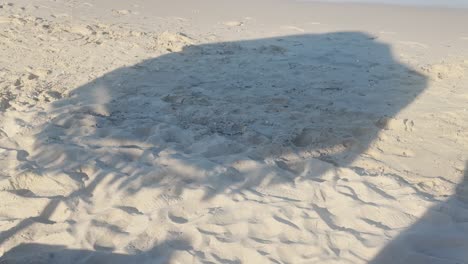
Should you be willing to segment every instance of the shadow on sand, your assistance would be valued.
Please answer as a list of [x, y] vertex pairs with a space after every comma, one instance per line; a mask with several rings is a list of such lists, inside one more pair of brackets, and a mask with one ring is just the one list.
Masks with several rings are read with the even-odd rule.
[[[188, 46], [178, 52], [174, 52], [127, 67], [117, 69], [73, 91], [69, 97], [54, 102], [50, 114], [53, 118], [36, 137], [35, 152], [26, 157], [29, 163], [22, 170], [39, 171], [43, 174], [64, 173], [81, 187], [64, 194], [60, 193], [49, 197], [50, 202], [40, 215], [22, 220], [14, 227], [0, 234], [0, 245], [33, 224], [55, 224], [49, 218], [61, 202], [73, 207], [77, 200], [87, 203], [108, 186], [118, 184], [118, 189], [133, 195], [146, 188], [163, 190], [161, 195], [177, 196], [189, 189], [200, 189], [205, 192], [204, 200], [218, 195], [238, 193], [245, 189], [265, 188], [279, 183], [293, 183], [299, 180], [326, 181], [314, 175], [321, 175], [320, 168], [293, 165], [285, 157], [291, 153], [308, 158], [313, 158], [334, 166], [346, 167], [369, 147], [388, 120], [411, 103], [426, 88], [427, 78], [393, 58], [390, 47], [372, 36], [358, 32], [337, 32], [325, 34], [287, 36], [274, 38]], [[57, 246], [34, 244], [22, 244], [8, 251], [1, 259], [1, 263], [36, 261], [42, 263], [69, 263], [73, 262], [100, 263], [139, 263], [145, 259], [165, 263], [180, 245], [190, 251], [191, 246], [186, 243], [163, 241], [147, 252], [124, 255], [109, 253], [113, 249], [73, 250]], [[373, 263], [385, 263], [394, 257], [402, 239], [408, 244], [406, 232], [387, 246]], [[241, 159], [250, 160], [263, 165], [250, 171], [237, 168], [231, 164]], [[19, 196], [38, 197], [33, 191], [15, 191]], [[429, 243], [419, 249], [429, 251], [438, 246]], [[457, 201], [455, 197], [445, 204]]]
[[456, 187], [456, 193], [446, 201], [430, 208], [424, 216], [388, 244], [383, 249], [370, 263], [377, 264], [404, 263], [409, 263], [454, 264], [468, 263], [468, 253], [467, 249], [468, 241], [468, 237], [466, 237], [466, 226], [468, 222], [468, 162], [466, 162], [463, 180]]
[[[457, 186], [455, 194], [445, 202], [433, 206], [418, 222], [411, 226], [383, 248], [381, 252], [373, 259], [368, 262], [374, 264], [407, 263], [424, 264], [428, 263], [435, 264], [464, 264], [468, 258], [468, 253], [466, 249], [467, 239], [463, 232], [458, 232], [468, 220], [468, 162], [467, 162], [463, 181]], [[0, 263], [114, 263], [165, 263], [169, 262], [174, 251], [179, 250], [194, 251], [188, 241], [165, 241], [161, 244], [157, 245], [152, 249], [148, 251], [132, 255], [119, 254], [106, 251], [80, 250], [67, 249], [67, 247], [32, 243], [20, 245], [10, 250], [0, 259]], [[433, 230], [434, 223], [438, 225], [439, 229]]]

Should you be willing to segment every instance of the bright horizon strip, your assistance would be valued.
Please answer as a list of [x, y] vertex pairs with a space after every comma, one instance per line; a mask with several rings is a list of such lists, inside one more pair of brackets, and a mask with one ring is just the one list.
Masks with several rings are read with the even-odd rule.
[[468, 0], [299, 0], [302, 2], [318, 2], [341, 3], [355, 3], [378, 4], [388, 4], [395, 5], [416, 6], [430, 6], [437, 7], [464, 8], [468, 8]]

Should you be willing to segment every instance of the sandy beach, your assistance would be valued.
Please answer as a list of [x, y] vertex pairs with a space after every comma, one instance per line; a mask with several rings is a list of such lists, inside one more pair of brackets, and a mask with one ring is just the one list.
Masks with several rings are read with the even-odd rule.
[[277, 0], [203, 1], [19, 0], [0, 4], [0, 263], [292, 263], [435, 263], [468, 264], [468, 9], [359, 3], [329, 3]]

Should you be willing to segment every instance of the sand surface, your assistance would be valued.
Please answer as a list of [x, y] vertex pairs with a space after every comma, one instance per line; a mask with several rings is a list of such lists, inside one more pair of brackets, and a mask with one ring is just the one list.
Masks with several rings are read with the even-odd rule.
[[278, 1], [151, 1], [147, 0], [111, 1], [20, 0], [0, 3], [0, 263], [396, 263], [468, 263], [468, 26], [468, 10], [456, 9]]
[[328, 3], [326, 2], [339, 3], [355, 3], [376, 4], [394, 5], [407, 6], [415, 6], [432, 7], [455, 8], [468, 8], [468, 0], [300, 0], [298, 1], [319, 2], [323, 2]]

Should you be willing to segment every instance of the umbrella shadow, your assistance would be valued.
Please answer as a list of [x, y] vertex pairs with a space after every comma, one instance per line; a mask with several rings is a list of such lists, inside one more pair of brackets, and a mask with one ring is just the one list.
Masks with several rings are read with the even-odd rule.
[[[36, 138], [34, 161], [43, 170], [59, 170], [69, 172], [80, 172], [80, 165], [99, 156], [99, 161], [115, 169], [133, 175], [122, 183], [122, 188], [136, 191], [153, 183], [159, 187], [167, 177], [179, 192], [191, 185], [210, 185], [212, 190], [207, 190], [207, 198], [230, 189], [251, 188], [265, 183], [270, 168], [259, 165], [250, 173], [231, 165], [237, 160], [248, 159], [261, 163], [272, 161], [281, 170], [265, 185], [312, 177], [304, 164], [297, 164], [284, 158], [289, 153], [296, 153], [344, 167], [362, 154], [376, 138], [378, 134], [396, 114], [410, 104], [426, 88], [426, 77], [395, 59], [389, 46], [372, 36], [358, 32], [337, 32], [325, 34], [288, 36], [275, 38], [188, 46], [179, 51], [144, 61], [130, 67], [119, 68], [72, 91], [70, 97], [53, 103], [54, 118]], [[165, 171], [157, 181], [153, 178], [129, 189], [128, 184], [147, 172], [141, 167], [154, 165], [153, 159], [158, 159]], [[203, 172], [221, 166], [221, 172], [211, 174]], [[220, 174], [229, 179], [220, 181]], [[206, 161], [198, 164], [197, 157]]]
[[[38, 222], [46, 223], [60, 202], [71, 203], [77, 199], [85, 201], [92, 199], [97, 189], [117, 184], [119, 189], [133, 195], [144, 189], [158, 188], [166, 190], [167, 194], [177, 196], [187, 189], [203, 189], [206, 200], [217, 195], [283, 183], [290, 184], [302, 180], [326, 181], [320, 177], [335, 166], [347, 166], [366, 150], [390, 120], [422, 93], [427, 84], [427, 78], [394, 57], [390, 46], [367, 34], [359, 32], [336, 32], [324, 34], [312, 34], [187, 46], [177, 51], [112, 71], [72, 91], [69, 97], [53, 102], [50, 112], [51, 120], [35, 138], [35, 152], [27, 157], [29, 170], [39, 171], [43, 174], [61, 172], [81, 186], [68, 193], [49, 197], [50, 202], [39, 216], [25, 219], [14, 227], [0, 234], [0, 244], [24, 229]], [[300, 158], [290, 159], [286, 157], [292, 154]], [[306, 159], [322, 162], [309, 164]]]

